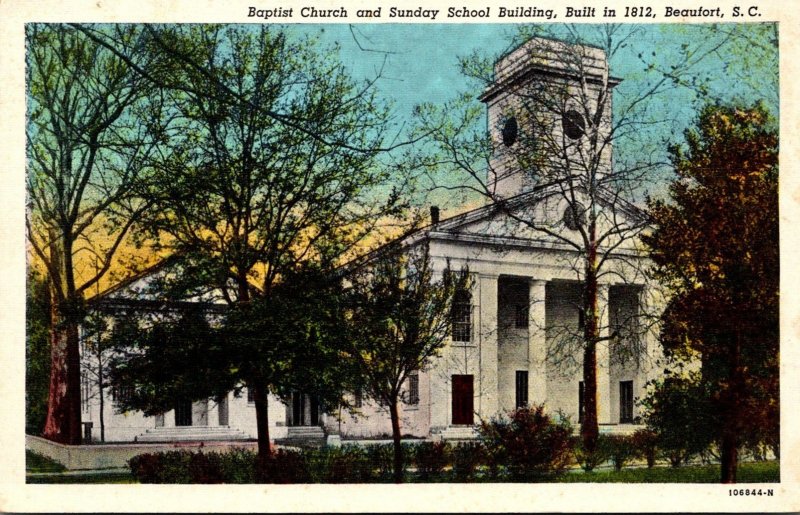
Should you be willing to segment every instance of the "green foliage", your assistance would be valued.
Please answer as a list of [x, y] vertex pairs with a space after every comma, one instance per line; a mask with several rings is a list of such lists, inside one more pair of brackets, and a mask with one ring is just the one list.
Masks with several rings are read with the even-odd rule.
[[596, 468], [611, 459], [614, 451], [613, 442], [609, 435], [600, 434], [597, 439], [594, 450], [587, 450], [582, 439], [578, 438], [573, 438], [573, 451], [575, 459], [584, 471], [591, 472]]
[[413, 447], [413, 460], [420, 478], [426, 480], [441, 474], [448, 463], [451, 452], [450, 446], [445, 441], [429, 442], [421, 442]]
[[652, 468], [655, 464], [657, 453], [657, 447], [658, 435], [653, 431], [649, 429], [637, 429], [631, 437], [631, 443], [634, 448], [635, 454], [638, 457], [646, 460], [647, 466], [648, 468]]
[[[673, 161], [678, 178], [670, 187], [670, 201], [650, 201], [650, 213], [657, 229], [643, 238], [656, 265], [655, 276], [674, 292], [662, 318], [661, 341], [667, 356], [678, 360], [698, 359], [702, 366], [698, 390], [692, 393], [685, 384], [666, 385], [667, 389], [684, 396], [687, 403], [701, 401], [694, 408], [695, 419], [709, 412], [720, 414], [713, 434], [720, 443], [724, 480], [735, 480], [736, 449], [744, 443], [767, 442], [777, 445], [779, 430], [779, 294], [778, 153], [778, 132], [766, 109], [758, 104], [751, 107], [708, 105], [701, 114], [696, 129], [686, 132], [686, 146], [672, 148]], [[666, 442], [673, 463], [681, 461], [682, 447], [696, 447]], [[705, 432], [694, 423], [683, 428], [691, 433]], [[682, 401], [669, 402], [664, 397], [667, 406], [678, 408]], [[660, 431], [660, 439], [678, 433]], [[668, 422], [660, 419], [655, 426], [667, 427]]]
[[26, 295], [26, 388], [25, 392], [26, 398], [25, 430], [27, 434], [39, 435], [43, 429], [47, 412], [51, 359], [51, 351], [49, 325], [50, 319], [50, 299], [46, 282], [36, 272], [29, 272], [28, 277]]
[[45, 472], [63, 472], [65, 468], [62, 464], [42, 455], [26, 449], [25, 453], [26, 459], [26, 472], [40, 473]]
[[[592, 473], [570, 474], [564, 474], [557, 478], [557, 482], [580, 483], [717, 483], [719, 479], [719, 465], [692, 465], [678, 468], [665, 467], [645, 468], [627, 468], [620, 471], [610, 470], [599, 470]], [[780, 483], [780, 463], [774, 462], [767, 462], [742, 463], [737, 477], [737, 483]]]
[[651, 384], [651, 389], [641, 402], [648, 430], [656, 435], [656, 445], [674, 468], [686, 462], [692, 457], [706, 450], [712, 445], [716, 431], [710, 395], [703, 384], [698, 381], [697, 375], [689, 375], [688, 377], [668, 376], [663, 380]]
[[441, 279], [436, 280], [427, 244], [408, 249], [387, 248], [379, 256], [348, 275], [351, 285], [347, 302], [347, 338], [350, 344], [346, 357], [363, 381], [365, 390], [371, 398], [381, 401], [389, 406], [395, 450], [394, 461], [395, 481], [402, 479], [403, 455], [400, 445], [401, 431], [398, 407], [405, 381], [413, 372], [426, 370], [447, 343], [451, 329], [453, 301], [457, 292], [469, 290], [470, 281], [467, 268], [455, 274], [448, 267], [440, 271]]
[[167, 316], [147, 327], [140, 327], [143, 322], [136, 316], [118, 319], [114, 327], [111, 339], [117, 351], [111, 361], [109, 373], [109, 382], [113, 388], [129, 388], [130, 395], [117, 397], [116, 407], [120, 412], [138, 410], [149, 416], [160, 414], [173, 409], [176, 399], [192, 401], [218, 396], [231, 390], [236, 386], [238, 378], [231, 371], [229, 354], [218, 330], [212, 328], [200, 307], [196, 306], [172, 317]]
[[618, 471], [622, 469], [624, 465], [632, 459], [636, 454], [637, 449], [635, 448], [633, 437], [629, 435], [608, 435], [607, 437], [609, 442], [610, 456], [616, 470]]
[[558, 422], [553, 421], [544, 411], [544, 405], [516, 409], [504, 416], [494, 418], [489, 421], [482, 421], [479, 428], [480, 438], [485, 448], [491, 474], [496, 476], [499, 472], [500, 467], [505, 467], [509, 475], [516, 480], [539, 480], [562, 473], [570, 462], [571, 439], [572, 427], [565, 418]]
[[377, 472], [379, 478], [384, 479], [389, 479], [392, 475], [394, 469], [393, 460], [393, 446], [386, 444], [372, 444], [365, 447], [369, 461]]
[[368, 483], [374, 481], [375, 477], [374, 468], [367, 450], [359, 446], [353, 445], [345, 445], [341, 447], [326, 447], [319, 449], [308, 450], [304, 452], [304, 458], [311, 476], [311, 481], [317, 483]]
[[474, 478], [475, 473], [478, 467], [482, 465], [486, 460], [486, 453], [483, 445], [479, 442], [462, 442], [455, 445], [451, 450], [453, 475], [457, 481], [468, 481]]

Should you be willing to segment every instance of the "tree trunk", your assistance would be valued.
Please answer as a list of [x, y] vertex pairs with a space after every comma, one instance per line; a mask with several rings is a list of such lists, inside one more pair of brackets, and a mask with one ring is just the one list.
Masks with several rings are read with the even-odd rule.
[[[103, 384], [104, 380], [103, 373], [103, 363], [101, 359], [101, 352], [98, 350], [98, 378], [99, 412], [100, 434], [100, 439], [103, 444], [105, 441], [105, 434], [104, 411], [104, 388]], [[101, 343], [98, 340], [98, 349]]]
[[257, 430], [258, 454], [259, 462], [263, 464], [269, 457], [272, 451], [270, 443], [270, 439], [268, 421], [268, 401], [266, 389], [260, 384], [249, 384], [248, 388], [254, 388], [254, 402], [256, 414]]
[[584, 396], [584, 409], [581, 427], [581, 435], [584, 447], [587, 452], [593, 453], [596, 449], [599, 432], [597, 414], [597, 392], [596, 369], [596, 350], [594, 344], [585, 344], [583, 362]]
[[741, 339], [740, 333], [738, 330], [730, 354], [730, 381], [724, 396], [722, 421], [721, 478], [721, 483], [736, 483], [737, 477], [739, 432], [740, 400], [742, 385], [742, 372], [740, 367]]
[[584, 396], [584, 409], [581, 427], [581, 435], [585, 450], [591, 453], [595, 451], [599, 433], [597, 407], [597, 368], [596, 345], [598, 335], [597, 298], [598, 289], [596, 272], [595, 268], [596, 252], [592, 246], [587, 258], [585, 277], [584, 294], [582, 301], [584, 312], [584, 322], [583, 343], [584, 347], [583, 366]]
[[75, 315], [70, 314], [72, 309], [64, 306], [65, 303], [54, 302], [51, 306], [51, 370], [47, 417], [43, 433], [45, 438], [64, 444], [79, 445], [81, 441], [80, 378], [78, 323]]
[[721, 460], [721, 483], [736, 483], [737, 477], [738, 448], [736, 436], [726, 432], [722, 439]]
[[403, 483], [403, 461], [399, 415], [397, 404], [397, 399], [393, 399], [390, 403], [390, 411], [392, 427], [392, 431], [394, 451], [394, 460], [393, 464], [394, 472], [394, 479], [395, 483]]

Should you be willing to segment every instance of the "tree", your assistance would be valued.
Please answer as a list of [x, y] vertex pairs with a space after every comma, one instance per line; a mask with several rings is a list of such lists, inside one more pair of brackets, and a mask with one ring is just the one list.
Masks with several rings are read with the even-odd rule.
[[29, 270], [28, 274], [26, 298], [26, 413], [26, 433], [39, 435], [44, 427], [47, 411], [48, 388], [50, 373], [50, 347], [49, 328], [50, 308], [49, 289], [46, 281], [37, 273]]
[[778, 174], [778, 138], [776, 125], [762, 105], [757, 104], [747, 108], [709, 104], [700, 115], [697, 128], [686, 132], [686, 145], [671, 148], [677, 178], [670, 186], [670, 200], [651, 200], [649, 209], [657, 229], [643, 238], [656, 265], [655, 276], [674, 293], [664, 314], [661, 339], [666, 355], [681, 360], [700, 360], [702, 384], [712, 392], [711, 403], [719, 417], [717, 438], [721, 443], [721, 481], [735, 483], [739, 446], [754, 435], [777, 443], [778, 428], [779, 282]]
[[[114, 258], [132, 226], [148, 205], [133, 197], [133, 185], [146, 169], [147, 161], [157, 138], [151, 120], [159, 108], [158, 97], [148, 96], [145, 82], [122, 61], [75, 30], [62, 25], [28, 24], [26, 28], [28, 108], [27, 141], [28, 170], [27, 187], [29, 206], [26, 220], [27, 236], [35, 259], [40, 260], [46, 270], [50, 293], [51, 373], [48, 412], [43, 434], [47, 438], [64, 443], [79, 444], [81, 440], [80, 419], [80, 377], [78, 327], [84, 316], [84, 294], [113, 268]], [[120, 43], [145, 65], [153, 60], [137, 29], [117, 26], [114, 31]], [[99, 265], [93, 270], [87, 263], [90, 256]]]
[[[238, 313], [227, 318], [228, 335], [238, 334], [247, 340], [242, 345], [230, 340], [231, 347], [248, 349], [250, 365], [238, 369], [245, 384], [254, 391], [260, 455], [270, 453], [267, 413], [267, 394], [284, 392], [279, 380], [290, 386], [295, 371], [282, 364], [277, 340], [244, 337], [253, 320], [273, 308], [275, 289], [311, 263], [327, 269], [360, 242], [385, 216], [395, 214], [402, 208], [396, 189], [403, 181], [391, 176], [389, 167], [377, 161], [388, 129], [388, 109], [376, 96], [372, 83], [356, 84], [339, 62], [335, 50], [322, 50], [313, 38], [295, 38], [271, 27], [169, 26], [153, 29], [153, 37], [169, 61], [161, 70], [143, 71], [153, 81], [166, 87], [176, 130], [170, 133], [170, 144], [143, 195], [157, 206], [146, 220], [152, 236], [183, 260], [183, 299], [190, 299], [212, 290]], [[231, 327], [234, 319], [244, 324], [242, 332]]]
[[367, 395], [389, 408], [394, 446], [394, 480], [402, 483], [403, 463], [399, 409], [404, 384], [411, 373], [425, 370], [446, 344], [450, 334], [453, 303], [456, 293], [469, 289], [469, 276], [466, 268], [455, 274], [446, 268], [440, 272], [442, 277], [436, 280], [427, 247], [405, 249], [389, 248], [384, 253], [351, 274], [347, 321], [349, 326], [347, 337], [351, 345], [349, 356], [359, 372]]

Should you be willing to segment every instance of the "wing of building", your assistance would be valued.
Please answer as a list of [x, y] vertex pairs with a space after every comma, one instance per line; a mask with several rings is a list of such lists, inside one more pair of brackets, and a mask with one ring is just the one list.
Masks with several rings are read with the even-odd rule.
[[[471, 291], [459, 297], [454, 312], [451, 341], [431, 367], [409, 377], [401, 410], [403, 434], [461, 439], [473, 437], [475, 423], [521, 406], [544, 403], [547, 409], [580, 421], [583, 402], [583, 280], [585, 257], [584, 210], [591, 209], [598, 233], [606, 235], [598, 249], [603, 259], [597, 294], [600, 334], [597, 350], [598, 418], [602, 431], [631, 431], [637, 416], [636, 398], [642, 396], [644, 385], [658, 374], [659, 348], [651, 322], [659, 301], [644, 272], [647, 265], [635, 235], [644, 225], [642, 213], [610, 191], [579, 180], [553, 180], [560, 171], [583, 170], [592, 177], [612, 173], [611, 130], [611, 92], [619, 80], [610, 77], [603, 50], [536, 38], [502, 58], [495, 67], [495, 82], [480, 98], [487, 106], [487, 128], [498, 148], [490, 163], [487, 184], [492, 201], [479, 208], [439, 221], [438, 209], [432, 210], [432, 224], [399, 242], [408, 247], [427, 243], [435, 271], [466, 266], [474, 278]], [[105, 440], [148, 441], [256, 438], [256, 425], [252, 399], [245, 388], [242, 394], [191, 403], [177, 402], [173, 410], [150, 419], [138, 413], [115, 413], [114, 398], [125, 391], [112, 391], [103, 406]], [[327, 433], [356, 438], [391, 435], [388, 408], [357, 398], [360, 414], [324, 413], [312, 397], [297, 391], [286, 403], [271, 397], [269, 405], [270, 434], [275, 438], [320, 438]], [[145, 276], [112, 292], [103, 300], [109, 307], [142, 300], [136, 289], [149, 280]], [[95, 396], [86, 395], [83, 418], [97, 428], [101, 409]], [[537, 143], [536, 160], [528, 167], [521, 165], [519, 145]], [[551, 108], [534, 110], [531, 105], [541, 105], [542, 94], [553, 102]], [[592, 109], [600, 113], [595, 119], [586, 119]]]

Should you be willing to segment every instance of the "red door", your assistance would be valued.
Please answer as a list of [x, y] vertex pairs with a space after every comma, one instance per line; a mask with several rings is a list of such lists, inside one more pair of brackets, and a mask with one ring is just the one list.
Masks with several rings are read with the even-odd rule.
[[455, 425], [473, 425], [473, 375], [452, 375], [452, 423]]

